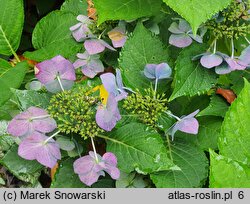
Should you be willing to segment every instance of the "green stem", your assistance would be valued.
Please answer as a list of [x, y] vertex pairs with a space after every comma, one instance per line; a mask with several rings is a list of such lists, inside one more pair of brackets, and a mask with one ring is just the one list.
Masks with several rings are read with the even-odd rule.
[[242, 71], [248, 74], [250, 74], [250, 71], [244, 70]]
[[5, 40], [7, 44], [15, 58], [18, 62], [21, 62], [20, 58], [18, 56], [12, 47], [6, 35], [5, 36], [5, 32], [4, 32], [2, 27], [0, 24], [0, 30], [3, 36], [3, 37]]
[[249, 45], [250, 43], [250, 42], [246, 36], [245, 39], [248, 43]]
[[52, 135], [44, 141], [44, 145], [45, 144], [51, 139], [60, 133], [60, 131], [58, 131]]
[[232, 52], [231, 57], [233, 60], [234, 56], [234, 42], [232, 37], [231, 39], [231, 52]]
[[154, 99], [156, 99], [157, 92], [158, 80], [156, 77], [155, 84], [154, 95]]
[[215, 39], [214, 46], [213, 54], [217, 53], [216, 52], [217, 46], [217, 39]]
[[98, 162], [99, 164], [99, 162], [96, 150], [93, 138], [91, 137], [90, 136], [91, 140], [91, 141], [94, 152], [97, 164]]
[[50, 117], [50, 115], [42, 115], [40, 116], [32, 117], [30, 118], [31, 120], [42, 119]]
[[169, 115], [169, 116], [174, 118], [178, 120], [179, 121], [180, 121], [182, 120], [178, 117], [169, 112], [165, 111], [163, 112]]
[[217, 40], [217, 38], [215, 38], [212, 42], [207, 50], [207, 52], [211, 50], [212, 46], [214, 46], [214, 45]]
[[106, 29], [98, 36], [98, 39], [101, 39], [102, 35], [105, 33]]
[[62, 91], [65, 91], [62, 84], [61, 80], [59, 76], [57, 76], [57, 79], [59, 83], [60, 87]]
[[173, 161], [172, 153], [171, 149], [171, 145], [170, 141], [169, 136], [170, 135], [166, 134], [167, 141], [169, 150], [169, 153], [171, 161]]

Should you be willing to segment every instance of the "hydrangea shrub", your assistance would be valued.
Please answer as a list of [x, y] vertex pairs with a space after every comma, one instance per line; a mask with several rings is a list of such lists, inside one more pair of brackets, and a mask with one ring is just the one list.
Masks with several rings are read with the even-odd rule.
[[[192, 0], [140, 0], [130, 1], [96, 0], [90, 1], [66, 0], [57, 11], [44, 12], [32, 31], [32, 44], [30, 48], [23, 49], [26, 24], [24, 18], [26, 10], [23, 0], [0, 0], [0, 137], [0, 164], [28, 187], [34, 187], [40, 184], [47, 187], [76, 187], [158, 188], [171, 187], [185, 188], [204, 187], [250, 187], [249, 169], [250, 153], [250, 109], [250, 28], [249, 19], [250, 3], [246, 0]], [[45, 186], [43, 183], [44, 175], [49, 178]], [[5, 16], [3, 10], [8, 10]]]

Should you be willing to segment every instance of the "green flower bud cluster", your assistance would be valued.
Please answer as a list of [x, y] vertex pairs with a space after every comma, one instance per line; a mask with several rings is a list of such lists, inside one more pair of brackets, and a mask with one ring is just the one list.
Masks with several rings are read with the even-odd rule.
[[245, 37], [250, 31], [250, 25], [245, 20], [249, 19], [249, 16], [248, 11], [250, 8], [250, 3], [242, 1], [243, 2], [238, 2], [235, 0], [230, 5], [230, 6], [221, 12], [220, 11], [219, 18], [223, 19], [221, 21], [217, 21], [214, 19], [207, 22], [206, 25], [209, 29], [213, 31], [214, 36], [218, 37], [216, 38], [221, 38], [225, 36], [228, 38], [232, 38], [237, 39], [242, 36]]
[[97, 134], [104, 131], [98, 127], [95, 121], [95, 115], [96, 111], [95, 108], [98, 102], [100, 101], [98, 97], [89, 95], [89, 90], [82, 88], [77, 88], [72, 90], [62, 92], [52, 96], [48, 109], [49, 114], [55, 119], [58, 125], [58, 129], [62, 132], [67, 134], [72, 133], [77, 133], [85, 138], [92, 137], [99, 135]]
[[151, 127], [155, 128], [156, 127], [156, 123], [159, 117], [163, 111], [166, 111], [167, 107], [167, 100], [165, 96], [165, 94], [158, 94], [154, 95], [154, 91], [151, 89], [147, 89], [145, 90], [146, 94], [142, 95], [137, 89], [137, 92], [127, 97], [123, 104], [123, 108], [132, 114], [139, 117], [138, 118], [139, 120], [148, 125]]

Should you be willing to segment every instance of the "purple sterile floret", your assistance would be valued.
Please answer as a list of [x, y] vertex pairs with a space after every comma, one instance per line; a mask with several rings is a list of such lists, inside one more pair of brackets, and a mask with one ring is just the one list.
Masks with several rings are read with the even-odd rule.
[[14, 117], [10, 122], [7, 129], [8, 133], [14, 136], [21, 137], [26, 137], [31, 134], [35, 131], [46, 133], [52, 132], [57, 126], [56, 121], [49, 116], [47, 111], [43, 109], [35, 107], [31, 107], [26, 110], [26, 111], [19, 114]]
[[228, 57], [228, 58], [225, 59], [225, 60], [227, 63], [229, 67], [232, 71], [235, 70], [242, 70], [246, 69], [246, 66], [242, 65], [239, 63], [239, 59], [235, 58]]
[[80, 22], [75, 25], [71, 27], [70, 28], [71, 31], [73, 36], [77, 42], [82, 42], [86, 39], [91, 35], [92, 35], [91, 32], [88, 27], [92, 22], [87, 16], [82, 15], [78, 15], [77, 18], [77, 20]]
[[221, 65], [215, 68], [215, 72], [218, 74], [227, 74], [233, 71], [238, 70], [243, 70], [250, 66], [250, 59], [249, 61], [250, 50], [249, 45], [245, 50], [244, 49], [239, 57], [229, 57], [228, 55], [221, 53], [221, 55], [224, 59], [224, 63]]
[[108, 33], [109, 37], [112, 41], [113, 47], [116, 48], [123, 47], [127, 39], [125, 28], [120, 27], [116, 27]]
[[97, 156], [98, 162], [96, 159], [94, 152], [90, 151], [88, 155], [82, 157], [76, 160], [73, 165], [75, 174], [78, 174], [81, 181], [88, 186], [90, 186], [96, 182], [97, 182], [100, 176], [105, 176], [104, 170], [105, 171], [114, 179], [117, 180], [120, 176], [120, 172], [118, 168], [116, 167], [117, 165], [117, 161], [116, 157], [113, 153], [109, 152], [105, 153], [102, 158], [98, 153]]
[[104, 71], [104, 67], [102, 62], [99, 58], [99, 55], [89, 55], [87, 51], [86, 51], [82, 54], [79, 53], [77, 54], [78, 60], [73, 64], [75, 68], [77, 68], [81, 67], [82, 73], [86, 76], [90, 78], [94, 78], [97, 74], [102, 72]]
[[243, 50], [239, 58], [239, 59], [238, 63], [243, 66], [250, 67], [250, 44], [248, 47]]
[[211, 68], [218, 66], [223, 62], [223, 58], [215, 53], [216, 54], [212, 53], [206, 53], [201, 57], [200, 61], [203, 67], [210, 69]]
[[100, 164], [104, 169], [112, 178], [116, 180], [119, 179], [120, 175], [120, 171], [119, 170], [116, 166], [117, 166], [117, 160], [116, 156], [112, 153], [110, 152], [108, 152], [104, 154], [102, 158], [102, 162]]
[[159, 64], [147, 64], [144, 69], [144, 74], [147, 78], [152, 79], [161, 79], [170, 78], [171, 74], [172, 74], [172, 70], [167, 63], [163, 63]]
[[22, 141], [19, 146], [18, 151], [18, 155], [23, 158], [29, 160], [36, 160], [43, 165], [47, 167], [52, 168], [56, 165], [57, 161], [61, 159], [61, 155], [59, 145], [54, 139], [50, 139], [46, 141], [49, 137], [48, 137], [41, 133], [35, 132], [34, 133]]
[[198, 121], [193, 117], [198, 114], [199, 110], [196, 110], [196, 111], [186, 116], [182, 116], [179, 121], [176, 122], [174, 126], [170, 129], [170, 134], [172, 137], [173, 140], [174, 138], [175, 133], [178, 131], [178, 130], [187, 133], [192, 134], [196, 134], [198, 133], [199, 125]]
[[170, 26], [168, 30], [172, 33], [169, 39], [169, 43], [177, 47], [182, 48], [189, 46], [192, 42], [194, 40], [198, 42], [198, 43], [202, 43], [203, 42], [202, 38], [204, 34], [203, 29], [200, 35], [193, 35], [191, 26], [188, 23], [188, 22], [182, 19], [177, 19], [179, 20], [179, 24], [178, 24], [175, 22], [173, 22]]
[[223, 57], [219, 54], [221, 53], [214, 52], [216, 53], [206, 52], [204, 53], [203, 53], [194, 57], [193, 56], [193, 60], [199, 59], [200, 57], [200, 62], [202, 66], [209, 69], [215, 67], [216, 67], [222, 64], [223, 60]]
[[46, 60], [42, 62], [37, 64], [35, 68], [36, 72], [36, 76], [39, 81], [43, 84], [44, 84], [48, 91], [55, 93], [59, 92], [63, 90], [68, 90], [73, 86], [74, 82], [76, 79], [75, 70], [73, 65], [70, 61], [59, 55], [49, 60]]
[[187, 47], [192, 44], [192, 38], [190, 37], [186, 34], [172, 34], [169, 39], [169, 44], [173, 45], [177, 47], [182, 48]]
[[224, 75], [222, 74], [227, 74], [233, 71], [234, 70], [230, 69], [229, 65], [225, 62], [224, 62], [219, 66], [215, 67], [215, 71], [217, 74]]
[[100, 77], [105, 89], [106, 89], [109, 94], [113, 94], [115, 97], [117, 101], [119, 101], [126, 98], [128, 94], [125, 90], [124, 88], [125, 88], [122, 81], [121, 73], [119, 69], [116, 69], [116, 76], [112, 73], [106, 73], [101, 75]]
[[100, 128], [101, 128], [106, 131], [110, 131], [114, 128], [116, 124], [121, 118], [121, 116], [118, 107], [118, 103], [114, 95], [111, 92], [108, 97], [107, 103], [106, 105], [102, 104], [98, 106], [96, 114], [96, 122]]
[[84, 42], [84, 46], [87, 52], [91, 55], [97, 54], [102, 52], [107, 48], [113, 51], [117, 51], [115, 49], [103, 40], [102, 39], [92, 38], [94, 39], [89, 39]]

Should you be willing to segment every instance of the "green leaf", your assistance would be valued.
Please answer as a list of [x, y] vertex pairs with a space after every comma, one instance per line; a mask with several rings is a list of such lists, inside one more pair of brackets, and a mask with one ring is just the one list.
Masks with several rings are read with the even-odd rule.
[[0, 121], [0, 154], [3, 150], [4, 151], [10, 150], [9, 149], [15, 141], [13, 137], [8, 135], [7, 131], [8, 123], [7, 121]]
[[50, 98], [49, 94], [44, 93], [40, 93], [36, 91], [30, 90], [23, 90], [11, 89], [12, 92], [17, 99], [23, 110], [27, 110], [29, 107], [34, 106], [46, 109], [48, 106]]
[[210, 101], [210, 97], [207, 95], [199, 95], [201, 96], [195, 95], [197, 96], [191, 97], [185, 96], [179, 97], [172, 101], [168, 104], [168, 108], [176, 115], [180, 117], [184, 115], [188, 115], [193, 112], [199, 109], [199, 110], [203, 110], [204, 109], [208, 106]]
[[94, 4], [98, 14], [98, 24], [100, 24], [108, 20], [134, 20], [138, 18], [146, 16], [150, 16], [158, 12], [160, 12], [162, 2], [159, 0], [121, 0], [117, 1], [111, 0], [94, 0]]
[[19, 46], [22, 33], [23, 26], [24, 20], [24, 14], [23, 1], [21, 0], [0, 0], [0, 6], [1, 4], [0, 11], [0, 54], [6, 55], [9, 56], [13, 54], [18, 48]]
[[38, 50], [31, 52], [26, 52], [24, 55], [28, 58], [33, 60], [42, 61], [46, 59], [49, 59], [59, 54], [67, 58], [75, 54], [82, 49], [82, 44], [75, 41], [72, 36], [69, 28], [77, 23], [75, 15], [69, 12], [57, 11], [53, 11], [39, 21], [35, 28], [33, 32], [32, 39], [33, 47]]
[[11, 67], [9, 64], [7, 65], [8, 62], [4, 61], [5, 60], [0, 59], [0, 85], [1, 83], [0, 90], [0, 96], [1, 94], [0, 101], [0, 106], [4, 104], [11, 96], [12, 94], [10, 88], [19, 88], [23, 80], [25, 75], [28, 68], [28, 66], [27, 62], [23, 62], [19, 63], [14, 67]]
[[83, 15], [87, 15], [87, 11], [88, 5], [86, 0], [66, 0], [61, 7], [61, 11], [71, 12], [76, 16], [81, 14]]
[[[168, 52], [166, 48], [158, 38], [152, 35], [152, 33], [145, 28], [142, 23], [138, 23], [138, 24], [133, 34], [129, 38], [126, 43], [122, 51], [121, 55], [119, 59], [120, 63], [119, 64], [123, 73], [124, 79], [124, 83], [129, 87], [133, 89], [138, 89], [142, 91], [146, 88], [152, 87], [150, 81], [144, 76], [142, 72], [144, 69], [146, 64], [153, 63], [151, 64], [156, 64], [164, 62], [169, 62]], [[165, 87], [168, 83], [164, 83]], [[165, 82], [165, 80], [162, 81]]]
[[155, 131], [149, 128], [145, 125], [137, 123], [131, 123], [126, 125], [111, 133], [108, 137], [102, 136], [105, 139], [107, 139], [107, 151], [112, 152], [117, 156], [118, 160], [118, 165], [121, 170], [127, 173], [131, 172], [135, 170], [139, 173], [145, 174], [163, 170], [171, 169], [176, 167], [169, 158], [161, 136]]
[[165, 132], [166, 131], [170, 129], [172, 125], [176, 122], [176, 120], [168, 115], [169, 114], [163, 113], [159, 116], [157, 123], [157, 127], [158, 127]]
[[244, 70], [237, 70], [233, 72], [232, 71], [229, 75], [228, 73], [228, 78], [231, 80], [230, 83], [233, 84], [231, 88], [232, 88], [232, 89], [236, 95], [239, 95], [241, 91], [244, 87], [244, 78], [247, 78], [245, 79], [250, 80], [250, 74]]
[[69, 137], [65, 136], [61, 136], [61, 135], [56, 139], [58, 140], [56, 140], [60, 147], [60, 149], [67, 151], [71, 151], [75, 148], [75, 144], [74, 141], [72, 141]]
[[53, 181], [50, 187], [53, 188], [84, 188], [86, 187], [80, 180], [77, 174], [74, 173], [73, 165], [74, 159], [69, 158], [68, 160], [62, 161], [58, 168]]
[[10, 149], [10, 148], [15, 142], [14, 138], [12, 137], [14, 136], [4, 135], [0, 135], [0, 152], [1, 152], [5, 151], [4, 152]]
[[203, 151], [193, 145], [175, 141], [171, 146], [171, 150], [174, 163], [182, 170], [176, 171], [171, 170], [159, 172], [149, 175], [157, 188], [187, 188], [202, 187], [208, 175], [208, 161]]
[[210, 178], [209, 176], [210, 183], [209, 187], [212, 188], [249, 188], [250, 186], [250, 170], [249, 166], [246, 165], [233, 160], [223, 156], [216, 154], [214, 151], [210, 150]]
[[226, 113], [228, 110], [229, 106], [225, 100], [221, 97], [216, 95], [213, 95], [211, 98], [211, 100], [209, 106], [203, 110], [197, 115], [200, 116], [217, 116], [224, 117]]
[[98, 181], [91, 186], [91, 188], [115, 188], [115, 182], [111, 177], [106, 174], [108, 176], [104, 177], [100, 177]]
[[11, 101], [7, 101], [4, 105], [0, 107], [0, 120], [4, 120], [9, 121], [16, 115], [20, 113], [19, 107], [18, 107], [16, 103], [14, 103]]
[[0, 136], [5, 135], [7, 135], [7, 131], [8, 123], [7, 121], [0, 121]]
[[174, 89], [172, 94], [169, 100], [171, 101], [172, 100], [183, 95], [188, 96], [200, 95], [204, 93], [210, 89], [212, 87], [213, 87], [216, 82], [216, 75], [214, 71], [215, 70], [209, 70], [201, 66], [199, 62], [195, 61], [192, 60], [193, 57], [201, 53], [205, 50], [205, 47], [197, 44], [193, 44], [193, 45], [187, 48], [182, 51], [177, 59], [175, 69], [176, 71], [173, 84]]
[[37, 162], [33, 160], [33, 161], [26, 160], [18, 156], [18, 149], [17, 145], [15, 145], [11, 147], [11, 148], [0, 161], [1, 164], [6, 168], [14, 175], [19, 179], [23, 181], [31, 183], [35, 183], [37, 180], [43, 167], [42, 165], [41, 165]]
[[144, 176], [142, 175], [137, 174], [134, 172], [129, 173], [129, 174], [122, 172], [120, 172], [120, 177], [117, 181], [116, 179], [116, 188], [145, 188], [147, 186], [147, 182], [144, 180]]
[[206, 117], [200, 117], [198, 118], [199, 124], [200, 125], [198, 135], [196, 136], [197, 138], [197, 146], [203, 150], [209, 151], [207, 150], [210, 148], [215, 150], [218, 149], [217, 141], [220, 134], [221, 129], [222, 119], [218, 117], [213, 117], [210, 116]]
[[189, 22], [195, 34], [197, 30], [200, 25], [201, 24], [205, 22], [209, 19], [215, 14], [227, 7], [232, 1], [233, 0], [181, 0], [163, 0], [165, 3]]
[[65, 58], [69, 58], [80, 51], [82, 49], [82, 45], [81, 45], [77, 43], [72, 39], [67, 39], [63, 41], [61, 40], [57, 41], [42, 48], [32, 52], [25, 52], [24, 55], [26, 57], [29, 59], [40, 62], [45, 60], [50, 59], [56, 56], [57, 55], [61, 55], [65, 57]]
[[231, 106], [225, 117], [224, 121], [222, 125], [222, 129], [221, 134], [219, 138], [219, 146], [220, 154], [227, 157], [240, 162], [250, 164], [250, 128], [249, 123], [250, 125], [250, 105], [249, 107], [250, 101], [250, 83], [245, 80], [245, 85], [243, 89]]
[[3, 185], [5, 185], [5, 181], [2, 177], [2, 175], [0, 175], [0, 187]]
[[216, 150], [218, 149], [217, 141], [220, 134], [222, 122], [222, 118], [218, 117], [210, 116], [206, 116], [202, 117], [197, 118], [199, 122], [199, 131], [197, 135], [192, 135], [178, 131], [175, 137], [176, 138], [181, 139], [181, 140], [186, 142], [187, 143], [195, 144], [197, 146], [201, 149], [207, 151], [209, 150], [209, 148]]

